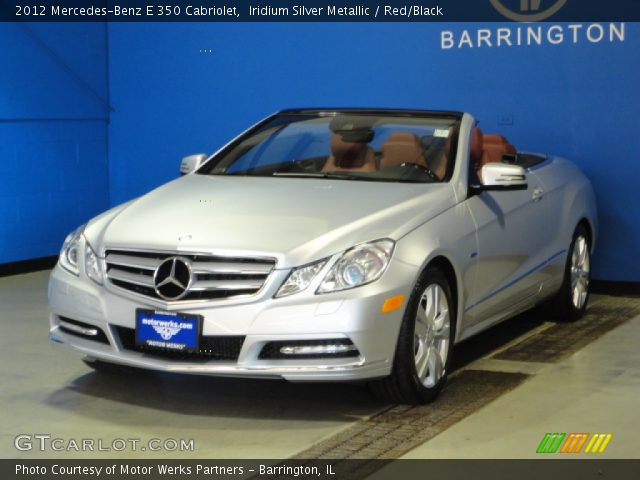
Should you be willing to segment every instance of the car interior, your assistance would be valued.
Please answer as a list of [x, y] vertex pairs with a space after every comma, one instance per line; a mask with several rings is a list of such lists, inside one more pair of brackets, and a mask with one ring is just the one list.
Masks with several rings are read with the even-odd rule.
[[415, 133], [406, 131], [398, 131], [390, 133], [388, 138], [382, 145], [378, 153], [365, 142], [357, 138], [351, 138], [339, 131], [333, 131], [331, 135], [330, 146], [331, 151], [322, 169], [323, 172], [340, 172], [367, 173], [395, 167], [413, 166], [427, 170], [433, 173], [437, 180], [442, 180], [446, 177], [451, 142], [450, 137], [446, 139], [437, 138], [430, 135], [420, 137]]

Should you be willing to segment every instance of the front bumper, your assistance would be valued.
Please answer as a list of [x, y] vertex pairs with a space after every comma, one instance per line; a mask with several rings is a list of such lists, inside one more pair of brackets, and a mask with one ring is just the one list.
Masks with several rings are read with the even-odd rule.
[[[288, 272], [275, 270], [259, 295], [232, 301], [214, 301], [196, 305], [174, 305], [161, 308], [151, 300], [135, 297], [112, 286], [97, 286], [82, 273], [77, 277], [56, 266], [51, 275], [49, 284], [50, 326], [50, 340], [89, 360], [98, 360], [141, 368], [171, 372], [210, 375], [267, 378], [282, 378], [292, 381], [352, 381], [386, 376], [390, 373], [401, 320], [416, 272], [412, 266], [392, 260], [380, 281], [348, 291], [324, 295], [314, 295], [312, 290], [280, 299], [273, 299], [273, 295]], [[137, 308], [176, 311], [203, 316], [202, 335], [214, 337], [241, 336], [243, 340], [236, 360], [170, 359], [159, 354], [136, 351], [122, 338], [121, 331], [135, 328], [135, 312]], [[357, 356], [346, 357], [298, 358], [283, 359], [261, 358], [261, 353], [269, 342], [321, 340], [349, 339], [357, 348]], [[107, 336], [103, 342], [71, 333], [60, 326], [61, 317], [99, 328]], [[386, 299], [403, 293], [405, 300], [401, 308], [388, 313], [381, 313], [381, 307]]]

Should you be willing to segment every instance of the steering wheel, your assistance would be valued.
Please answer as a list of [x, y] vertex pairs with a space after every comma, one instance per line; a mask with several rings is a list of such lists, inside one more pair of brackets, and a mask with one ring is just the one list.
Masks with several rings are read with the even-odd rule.
[[418, 169], [423, 172], [424, 172], [430, 177], [434, 180], [439, 182], [441, 180], [430, 168], [425, 165], [420, 164], [411, 162], [405, 162], [399, 165], [399, 166], [404, 168], [409, 167], [414, 169]]

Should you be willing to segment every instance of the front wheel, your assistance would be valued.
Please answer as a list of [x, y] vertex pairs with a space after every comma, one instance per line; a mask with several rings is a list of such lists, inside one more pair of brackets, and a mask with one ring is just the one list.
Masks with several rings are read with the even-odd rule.
[[578, 225], [572, 239], [565, 268], [563, 283], [561, 288], [554, 300], [555, 313], [560, 321], [575, 321], [582, 317], [586, 310], [589, 298], [591, 277], [591, 244], [588, 232], [583, 225]]
[[451, 360], [453, 341], [455, 337], [455, 306], [453, 302], [450, 285], [442, 272], [438, 268], [429, 267], [421, 275], [409, 299], [398, 337], [392, 372], [389, 377], [372, 382], [372, 388], [377, 395], [389, 401], [410, 404], [423, 404], [432, 401], [444, 386]]

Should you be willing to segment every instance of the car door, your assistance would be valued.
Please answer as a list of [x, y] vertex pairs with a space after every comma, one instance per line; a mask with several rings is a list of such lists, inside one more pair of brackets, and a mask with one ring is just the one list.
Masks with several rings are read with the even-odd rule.
[[543, 280], [537, 269], [544, 264], [545, 245], [551, 240], [551, 233], [546, 224], [549, 212], [542, 184], [536, 175], [528, 171], [527, 176], [527, 189], [516, 191], [486, 191], [470, 196], [466, 202], [473, 218], [476, 223], [478, 246], [475, 281], [470, 300], [467, 304], [467, 312], [470, 324], [493, 320], [497, 321], [511, 314], [534, 301], [541, 289]]

